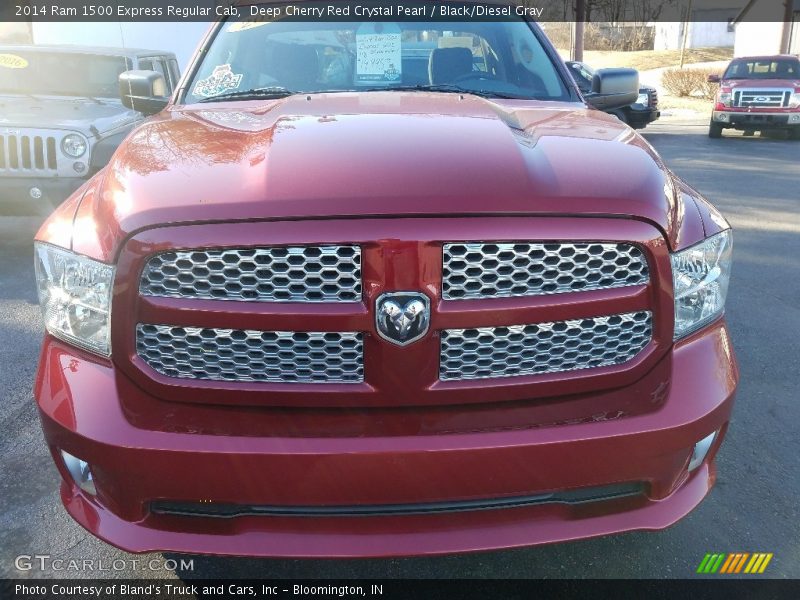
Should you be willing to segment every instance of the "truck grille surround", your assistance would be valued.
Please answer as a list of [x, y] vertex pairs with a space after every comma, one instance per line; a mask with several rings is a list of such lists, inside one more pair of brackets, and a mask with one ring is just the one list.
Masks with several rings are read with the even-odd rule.
[[736, 89], [733, 95], [733, 107], [753, 107], [776, 108], [785, 108], [789, 106], [793, 90], [789, 89]]
[[[153, 307], [135, 320], [135, 355], [159, 376], [176, 380], [203, 380], [237, 384], [362, 384], [393, 366], [380, 359], [369, 360], [370, 351], [376, 351], [377, 335], [362, 319], [337, 328], [335, 314], [374, 314], [375, 307], [362, 297], [362, 289], [373, 289], [381, 274], [362, 272], [362, 254], [367, 246], [373, 251], [383, 243], [370, 242], [359, 245], [294, 245], [263, 247], [169, 250], [142, 257], [138, 294], [154, 306], [180, 306], [183, 316], [178, 322], [161, 322]], [[485, 328], [476, 316], [475, 327], [437, 327], [435, 315], [428, 335], [438, 339], [438, 365], [432, 377], [444, 383], [472, 380], [509, 380], [515, 378], [624, 365], [640, 355], [654, 337], [653, 312], [642, 307], [631, 311], [613, 310], [608, 302], [592, 316], [560, 320], [537, 319], [535, 310], [519, 324]], [[483, 316], [492, 312], [491, 305], [517, 298], [568, 294], [567, 306], [576, 299], [592, 302], [581, 293], [649, 285], [650, 270], [643, 246], [621, 242], [509, 242], [450, 242], [438, 243], [442, 305], [455, 312], [470, 302], [484, 302]], [[240, 327], [248, 318], [237, 316], [236, 327], [207, 326], [208, 320], [195, 321], [191, 316], [193, 307], [206, 313], [266, 315], [265, 322], [279, 327]], [[332, 326], [318, 331], [293, 331], [281, 315], [309, 314], [311, 304], [317, 304]]]

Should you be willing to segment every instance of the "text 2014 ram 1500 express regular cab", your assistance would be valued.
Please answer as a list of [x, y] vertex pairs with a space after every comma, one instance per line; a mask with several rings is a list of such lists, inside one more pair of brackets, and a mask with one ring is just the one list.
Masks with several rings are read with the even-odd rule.
[[[141, 70], [121, 75], [124, 102], [155, 115], [132, 132], [103, 170], [62, 205], [37, 234], [35, 260], [46, 331], [35, 391], [47, 442], [63, 479], [62, 498], [68, 512], [91, 533], [126, 550], [311, 557], [431, 554], [522, 546], [628, 531], [664, 529], [694, 509], [715, 480], [714, 459], [729, 422], [739, 375], [723, 311], [732, 261], [729, 224], [705, 199], [670, 172], [649, 144], [617, 119], [586, 105], [560, 59], [537, 25], [526, 21], [353, 23], [263, 22], [233, 19], [215, 25], [171, 99], [158, 99], [159, 75]], [[592, 98], [604, 107], [631, 104], [639, 90], [635, 71], [598, 71]]]

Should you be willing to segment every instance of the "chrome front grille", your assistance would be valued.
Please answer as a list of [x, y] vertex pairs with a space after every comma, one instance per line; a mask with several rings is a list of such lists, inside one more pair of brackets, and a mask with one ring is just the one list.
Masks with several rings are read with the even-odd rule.
[[793, 90], [789, 89], [744, 89], [740, 90], [735, 90], [733, 96], [733, 107], [770, 107], [775, 108], [788, 107]]
[[55, 173], [57, 169], [57, 152], [56, 137], [45, 135], [26, 135], [20, 134], [0, 134], [0, 171], [9, 172], [9, 174], [40, 173], [45, 174], [49, 172]]
[[449, 243], [444, 245], [442, 290], [444, 300], [453, 300], [543, 295], [579, 291], [605, 289], [644, 284], [649, 280], [648, 265], [643, 252], [632, 244], [591, 242], [587, 243], [473, 243]]
[[137, 324], [136, 347], [138, 356], [157, 372], [169, 377], [222, 381], [286, 383], [359, 383], [364, 381], [363, 352], [363, 337], [361, 333], [283, 332], [182, 327], [163, 325]]
[[360, 246], [302, 246], [161, 252], [149, 259], [144, 269], [140, 283], [141, 295], [189, 298], [268, 302], [359, 302], [362, 295]]
[[441, 336], [440, 379], [449, 381], [509, 377], [564, 372], [626, 363], [644, 349], [652, 337], [652, 315], [648, 310], [611, 316], [514, 326], [443, 330]]

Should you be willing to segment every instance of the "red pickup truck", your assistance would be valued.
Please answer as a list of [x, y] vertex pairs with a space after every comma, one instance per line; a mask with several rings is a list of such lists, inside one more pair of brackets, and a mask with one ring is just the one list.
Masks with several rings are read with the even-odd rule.
[[752, 135], [757, 131], [785, 130], [791, 140], [800, 140], [800, 58], [789, 55], [735, 58], [728, 66], [722, 76], [709, 75], [709, 83], [720, 83], [709, 128], [709, 138], [720, 138], [724, 128], [731, 128], [744, 131], [744, 135]]
[[[518, 21], [358, 23], [232, 20], [215, 24], [171, 99], [162, 97], [163, 81], [157, 72], [129, 71], [120, 77], [124, 103], [154, 115], [131, 133], [104, 168], [60, 207], [35, 237], [35, 263], [46, 332], [35, 388], [44, 433], [63, 480], [60, 491], [68, 513], [95, 536], [127, 550], [309, 557], [399, 556], [507, 548], [638, 530], [662, 530], [684, 516], [706, 496], [715, 479], [714, 458], [726, 433], [739, 377], [724, 308], [731, 268], [731, 228], [716, 209], [668, 169], [649, 144], [614, 117], [587, 106], [555, 50], [535, 23]], [[638, 76], [629, 70], [601, 70], [594, 74], [592, 101], [604, 108], [629, 105], [638, 95]]]

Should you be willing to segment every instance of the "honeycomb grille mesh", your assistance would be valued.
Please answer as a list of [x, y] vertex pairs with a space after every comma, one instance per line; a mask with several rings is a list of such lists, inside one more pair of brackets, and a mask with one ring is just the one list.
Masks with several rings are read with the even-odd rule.
[[179, 251], [162, 253], [150, 258], [144, 269], [140, 284], [140, 293], [144, 295], [189, 298], [271, 302], [356, 302], [361, 300], [362, 293], [361, 274], [361, 252], [359, 246], [295, 246], [263, 248]]
[[441, 337], [440, 380], [458, 380], [495, 378], [552, 373], [621, 364], [631, 360], [647, 345], [652, 336], [652, 316], [649, 310], [610, 316], [515, 326], [444, 330]]
[[168, 377], [244, 382], [248, 381], [280, 383], [358, 383], [364, 381], [363, 354], [363, 340], [361, 332], [331, 333], [271, 332], [247, 330], [217, 329], [144, 324], [138, 324], [136, 346], [138, 355], [154, 370]]
[[443, 299], [450, 300], [544, 295], [577, 291], [604, 289], [644, 284], [649, 280], [647, 261], [642, 251], [630, 243], [447, 243], [443, 249]]

